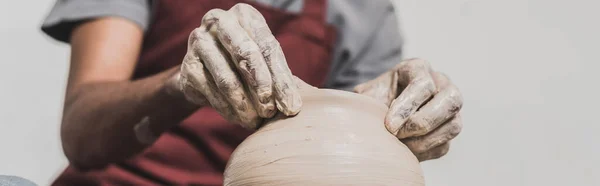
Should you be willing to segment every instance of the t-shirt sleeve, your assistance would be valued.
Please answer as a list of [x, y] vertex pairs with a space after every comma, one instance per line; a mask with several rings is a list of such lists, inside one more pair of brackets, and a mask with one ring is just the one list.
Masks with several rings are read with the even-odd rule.
[[65, 42], [69, 42], [71, 32], [75, 27], [77, 25], [84, 21], [100, 17], [113, 16], [121, 17], [131, 21], [138, 25], [144, 30], [148, 27], [150, 21], [151, 1], [147, 0], [57, 0], [49, 14], [44, 21], [41, 28], [44, 33], [57, 40]]
[[339, 36], [334, 51], [334, 55], [330, 72], [325, 87], [346, 90], [352, 90], [356, 85], [375, 78], [390, 69], [401, 61], [403, 40], [401, 36], [397, 15], [391, 2], [387, 0], [361, 1], [355, 1], [330, 1], [332, 6], [339, 6], [337, 12], [340, 14], [336, 16], [328, 16], [332, 19], [332, 24], [337, 25]]

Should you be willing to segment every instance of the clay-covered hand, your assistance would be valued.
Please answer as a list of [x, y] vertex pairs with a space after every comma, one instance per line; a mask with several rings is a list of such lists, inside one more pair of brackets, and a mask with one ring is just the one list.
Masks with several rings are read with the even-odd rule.
[[204, 15], [201, 25], [190, 33], [188, 44], [188, 49], [178, 76], [179, 89], [182, 90], [187, 99], [197, 104], [204, 105], [210, 105], [228, 120], [239, 123], [246, 128], [255, 129], [262, 119], [272, 117], [278, 110], [286, 115], [296, 115], [302, 106], [301, 99], [280, 45], [271, 32], [263, 16], [254, 8], [246, 4], [238, 4], [228, 10], [212, 9]]
[[439, 158], [447, 153], [449, 148], [449, 141], [458, 135], [462, 128], [462, 124], [459, 112], [463, 103], [462, 95], [445, 74], [433, 71], [426, 61], [419, 59], [410, 59], [400, 63], [391, 70], [372, 80], [355, 87], [355, 92], [373, 97], [384, 102], [390, 107], [385, 119], [385, 125], [388, 131], [397, 136], [417, 157], [421, 161]]

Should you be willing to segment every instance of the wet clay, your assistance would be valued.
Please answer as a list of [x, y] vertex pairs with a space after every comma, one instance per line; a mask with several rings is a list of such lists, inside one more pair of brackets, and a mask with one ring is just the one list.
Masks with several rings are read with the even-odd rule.
[[406, 146], [386, 130], [383, 122], [387, 109], [385, 105], [369, 97], [344, 91], [321, 89], [302, 87], [300, 91], [303, 102], [302, 110], [296, 117], [284, 117], [280, 115], [268, 122], [242, 143], [234, 152], [227, 165], [224, 175], [224, 186], [250, 185], [390, 185], [403, 186], [424, 185], [424, 180], [420, 166], [417, 159]]

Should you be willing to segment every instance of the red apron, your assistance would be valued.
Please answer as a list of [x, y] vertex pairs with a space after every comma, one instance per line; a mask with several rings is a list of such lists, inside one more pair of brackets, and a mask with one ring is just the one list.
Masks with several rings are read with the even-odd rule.
[[[147, 32], [142, 51], [133, 79], [137, 79], [155, 74], [180, 64], [186, 52], [187, 40], [190, 32], [200, 25], [203, 15], [211, 9], [218, 8], [226, 10], [240, 2], [251, 4], [262, 13], [274, 35], [280, 43], [292, 73], [313, 86], [322, 86], [330, 65], [332, 49], [336, 33], [334, 28], [326, 23], [326, 0], [305, 0], [303, 10], [297, 15], [249, 1], [239, 0], [157, 0], [152, 24]], [[126, 161], [109, 165], [105, 169], [84, 172], [68, 167], [52, 185], [222, 185], [222, 174], [231, 152], [251, 133], [234, 124], [228, 123], [211, 108], [206, 107], [196, 112], [176, 127], [164, 133], [155, 144], [136, 156]]]

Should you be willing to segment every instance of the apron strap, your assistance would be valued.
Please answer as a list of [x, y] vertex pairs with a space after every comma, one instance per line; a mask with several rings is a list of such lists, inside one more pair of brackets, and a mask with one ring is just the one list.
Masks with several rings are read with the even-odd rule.
[[302, 12], [305, 15], [313, 18], [320, 21], [325, 22], [326, 18], [327, 0], [304, 0], [304, 6]]

